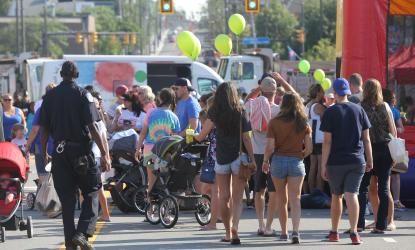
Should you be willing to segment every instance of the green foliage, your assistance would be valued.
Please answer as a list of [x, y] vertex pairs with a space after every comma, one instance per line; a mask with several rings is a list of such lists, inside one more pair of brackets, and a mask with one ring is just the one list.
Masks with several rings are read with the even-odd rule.
[[1, 0], [0, 3], [0, 16], [3, 16], [7, 14], [9, 9], [12, 2], [12, 0]]
[[[34, 51], [41, 54], [42, 50], [42, 40], [43, 22], [41, 18], [31, 18], [26, 20], [26, 51]], [[15, 35], [16, 33], [16, 29], [15, 25], [8, 25], [3, 28], [0, 32], [0, 54], [16, 53], [16, 39]], [[68, 45], [67, 38], [64, 36], [51, 36], [48, 40], [48, 44], [49, 52], [52, 57], [59, 57], [63, 54], [64, 50]], [[48, 19], [48, 32], [61, 32], [68, 31], [68, 28], [61, 23], [56, 21], [52, 19]]]
[[[306, 36], [306, 42], [305, 44], [306, 50], [313, 48], [322, 38], [327, 38], [331, 45], [335, 43], [336, 21], [336, 0], [307, 0], [304, 6], [304, 13]], [[321, 1], [322, 5], [320, 10], [320, 2]]]
[[309, 60], [310, 61], [334, 61], [336, 58], [336, 50], [335, 45], [333, 45], [331, 41], [327, 38], [323, 38], [315, 45], [309, 50], [305, 53], [305, 58]]
[[256, 26], [257, 36], [266, 36], [270, 37], [271, 41], [271, 46], [274, 51], [284, 55], [286, 54], [286, 46], [289, 45], [292, 40], [293, 36], [295, 32], [295, 27], [298, 26], [298, 21], [295, 16], [291, 13], [280, 2], [274, 1], [271, 4], [269, 9], [263, 8], [261, 12], [256, 18]]

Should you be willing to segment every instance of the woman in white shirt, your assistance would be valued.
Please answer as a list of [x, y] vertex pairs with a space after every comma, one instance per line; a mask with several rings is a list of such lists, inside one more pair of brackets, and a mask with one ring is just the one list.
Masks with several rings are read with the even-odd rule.
[[117, 132], [126, 130], [130, 129], [134, 129], [138, 132], [140, 132], [142, 128], [145, 117], [145, 112], [142, 110], [137, 93], [129, 93], [122, 96], [124, 104], [124, 108], [117, 111], [114, 119], [112, 125], [112, 130]]

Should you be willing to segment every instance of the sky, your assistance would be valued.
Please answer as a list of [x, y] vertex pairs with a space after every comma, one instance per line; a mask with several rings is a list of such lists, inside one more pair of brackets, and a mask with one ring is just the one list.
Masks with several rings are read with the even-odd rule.
[[187, 17], [190, 18], [192, 13], [195, 13], [194, 16], [197, 21], [200, 18], [197, 13], [201, 11], [202, 6], [206, 4], [206, 0], [174, 0], [175, 7], [177, 10], [182, 9], [180, 10], [185, 10], [186, 12]]

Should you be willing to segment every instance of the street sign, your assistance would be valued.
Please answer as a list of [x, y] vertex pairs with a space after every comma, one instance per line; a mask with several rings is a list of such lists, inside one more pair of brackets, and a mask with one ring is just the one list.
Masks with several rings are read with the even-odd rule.
[[269, 37], [256, 37], [258, 38], [250, 37], [246, 37], [242, 39], [242, 43], [243, 45], [266, 44], [270, 44], [270, 40]]

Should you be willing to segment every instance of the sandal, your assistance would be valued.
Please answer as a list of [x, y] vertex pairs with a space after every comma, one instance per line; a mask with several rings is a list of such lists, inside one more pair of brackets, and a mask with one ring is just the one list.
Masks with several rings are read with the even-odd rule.
[[263, 236], [264, 234], [264, 230], [260, 229], [258, 229], [257, 232], [257, 236]]
[[277, 233], [275, 230], [272, 230], [270, 233], [266, 231], [264, 231], [263, 236], [264, 237], [276, 237]]
[[374, 234], [384, 234], [386, 233], [382, 230], [380, 230], [375, 228], [369, 233]]
[[232, 241], [229, 239], [223, 238], [219, 241], [221, 242], [228, 243]]
[[365, 229], [374, 229], [376, 225], [376, 223], [374, 222], [370, 224], [365, 227]]
[[[241, 243], [241, 242], [236, 229], [231, 229], [231, 234], [232, 236], [231, 241], [231, 245], [240, 245]], [[234, 239], [233, 237], [236, 235], [236, 236]]]

